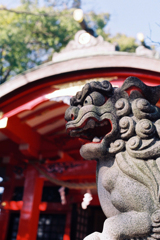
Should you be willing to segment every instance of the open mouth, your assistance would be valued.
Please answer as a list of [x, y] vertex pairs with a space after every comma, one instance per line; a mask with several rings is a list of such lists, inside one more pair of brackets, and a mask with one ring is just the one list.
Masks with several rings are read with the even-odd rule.
[[88, 118], [82, 125], [74, 128], [75, 127], [68, 128], [67, 130], [70, 134], [70, 136], [74, 137], [78, 137], [80, 138], [88, 141], [91, 142], [99, 143], [104, 137], [107, 134], [111, 132], [112, 128], [112, 127], [111, 123], [109, 119], [104, 119], [101, 121], [96, 120], [98, 119], [92, 118]]

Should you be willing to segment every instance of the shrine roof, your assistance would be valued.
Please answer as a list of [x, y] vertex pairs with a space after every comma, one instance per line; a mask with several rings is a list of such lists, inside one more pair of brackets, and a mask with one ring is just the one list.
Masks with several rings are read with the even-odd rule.
[[72, 55], [62, 56], [62, 58], [60, 53], [58, 58], [57, 56], [54, 61], [51, 61], [36, 67], [16, 76], [12, 79], [6, 82], [0, 86], [0, 97], [1, 97], [16, 89], [26, 85], [33, 82], [53, 76], [68, 73], [84, 70], [89, 70], [103, 68], [130, 68], [143, 70], [152, 71], [160, 74], [160, 59], [158, 58], [142, 55], [138, 55], [135, 53], [119, 52], [117, 51], [113, 52], [109, 52], [105, 52], [95, 53], [88, 55], [79, 55], [74, 53], [72, 57]]
[[65, 49], [60, 54], [54, 54], [52, 61], [41, 65], [33, 69], [27, 71], [6, 82], [0, 86], [0, 124], [3, 123], [4, 125], [0, 127], [0, 158], [2, 163], [16, 164], [25, 160], [36, 161], [46, 164], [52, 165], [61, 163], [62, 165], [67, 162], [75, 164], [74, 170], [60, 176], [61, 180], [82, 179], [87, 179], [91, 181], [95, 180], [95, 171], [96, 163], [85, 163], [79, 153], [81, 144], [77, 139], [68, 137], [65, 128], [64, 114], [69, 105], [69, 99], [87, 82], [94, 80], [102, 81], [105, 79], [112, 82], [115, 87], [120, 86], [127, 76], [134, 76], [138, 77], [143, 81], [150, 85], [156, 85], [160, 83], [160, 60], [155, 54], [147, 54], [127, 53], [115, 51], [115, 47], [111, 44], [104, 42], [99, 38], [96, 43], [94, 38], [91, 46], [81, 48], [75, 40]]

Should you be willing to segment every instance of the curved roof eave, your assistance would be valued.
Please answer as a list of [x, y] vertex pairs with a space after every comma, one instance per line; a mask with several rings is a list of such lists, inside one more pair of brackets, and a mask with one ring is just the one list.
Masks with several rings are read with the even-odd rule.
[[82, 70], [87, 70], [102, 68], [129, 68], [145, 70], [152, 71], [160, 74], [160, 59], [158, 59], [151, 57], [144, 56], [140, 56], [134, 53], [118, 52], [111, 52], [109, 53], [93, 54], [90, 56], [87, 55], [82, 57], [81, 55], [74, 56], [73, 58], [67, 58], [57, 59], [57, 61], [52, 61], [41, 65], [16, 76], [15, 78], [6, 82], [0, 86], [0, 98], [11, 92], [19, 88], [28, 84], [42, 79], [60, 74]]

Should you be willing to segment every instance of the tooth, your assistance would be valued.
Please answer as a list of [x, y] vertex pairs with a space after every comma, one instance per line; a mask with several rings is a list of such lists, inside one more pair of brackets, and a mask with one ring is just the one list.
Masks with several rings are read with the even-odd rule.
[[101, 140], [101, 139], [97, 137], [93, 137], [95, 138], [91, 141], [94, 142], [100, 142]]
[[80, 135], [77, 131], [73, 130], [70, 131], [70, 136], [73, 137], [79, 137]]
[[87, 130], [88, 128], [88, 124], [86, 124], [83, 128], [83, 130]]
[[93, 119], [90, 119], [87, 123], [88, 128], [94, 128], [96, 123], [95, 122]]

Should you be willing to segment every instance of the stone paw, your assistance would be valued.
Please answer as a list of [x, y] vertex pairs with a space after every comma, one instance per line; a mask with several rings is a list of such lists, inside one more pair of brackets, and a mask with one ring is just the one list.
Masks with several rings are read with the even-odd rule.
[[96, 232], [93, 233], [85, 237], [83, 240], [101, 240], [101, 237], [102, 233]]

